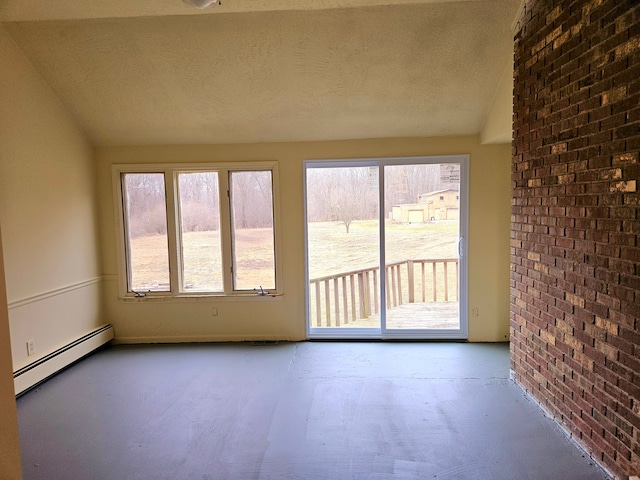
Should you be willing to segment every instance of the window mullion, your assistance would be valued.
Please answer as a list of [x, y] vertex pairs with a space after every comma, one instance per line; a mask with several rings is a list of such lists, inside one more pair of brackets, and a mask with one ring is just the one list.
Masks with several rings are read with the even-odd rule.
[[123, 219], [122, 223], [120, 223], [122, 229], [124, 242], [123, 259], [124, 261], [123, 268], [126, 273], [126, 279], [122, 289], [123, 293], [129, 291], [133, 283], [133, 275], [131, 267], [130, 269], [131, 247], [130, 235], [128, 231], [128, 224], [124, 219], [129, 217], [129, 213], [126, 199], [128, 195], [127, 191], [127, 187], [124, 174], [120, 172], [119, 179], [121, 191], [120, 204], [122, 211], [121, 219], [122, 217]]
[[219, 193], [220, 197], [219, 201], [220, 209], [220, 231], [222, 254], [223, 286], [225, 295], [233, 293], [233, 276], [232, 272], [233, 264], [231, 229], [231, 210], [230, 193], [229, 170], [221, 170], [218, 175], [219, 183]]
[[174, 295], [178, 294], [182, 290], [181, 281], [181, 251], [180, 247], [181, 243], [179, 236], [180, 229], [177, 222], [179, 221], [177, 195], [177, 175], [172, 171], [165, 171], [167, 222], [167, 231], [169, 251], [170, 292]]

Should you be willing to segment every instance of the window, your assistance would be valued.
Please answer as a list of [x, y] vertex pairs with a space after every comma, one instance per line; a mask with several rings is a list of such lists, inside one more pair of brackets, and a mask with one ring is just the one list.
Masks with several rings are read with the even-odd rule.
[[164, 175], [157, 173], [131, 173], [123, 176], [122, 187], [124, 202], [124, 215], [126, 226], [126, 244], [129, 264], [136, 267], [127, 269], [127, 282], [132, 291], [168, 291], [170, 286], [166, 212], [166, 201]]
[[439, 199], [440, 201], [444, 201], [444, 196], [440, 196]]
[[114, 185], [121, 214], [118, 226], [122, 235], [120, 248], [121, 266], [121, 295], [128, 296], [236, 295], [277, 292], [276, 231], [275, 224], [276, 164], [271, 162], [240, 164], [210, 164], [203, 166], [162, 165], [146, 166], [114, 166]]

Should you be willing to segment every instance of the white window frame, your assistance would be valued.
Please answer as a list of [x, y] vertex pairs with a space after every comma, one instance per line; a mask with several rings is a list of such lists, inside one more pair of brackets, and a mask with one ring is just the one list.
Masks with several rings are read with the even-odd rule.
[[[260, 161], [256, 162], [235, 162], [151, 164], [118, 164], [112, 166], [112, 182], [117, 238], [118, 278], [119, 297], [124, 300], [132, 299], [145, 301], [155, 299], [167, 300], [172, 299], [221, 298], [226, 297], [231, 298], [246, 297], [267, 298], [282, 295], [281, 240], [279, 214], [279, 182], [278, 165], [276, 161]], [[271, 171], [272, 181], [275, 288], [263, 291], [233, 290], [232, 271], [232, 249], [231, 212], [228, 181], [230, 172], [241, 172], [243, 171]], [[164, 174], [165, 186], [170, 286], [170, 291], [151, 291], [139, 292], [129, 291], [128, 280], [128, 254], [126, 244], [125, 212], [122, 180], [123, 174], [152, 173]], [[181, 252], [179, 247], [181, 239], [179, 221], [178, 174], [187, 173], [218, 172], [220, 201], [220, 227], [223, 273], [223, 292], [179, 291], [182, 284]]]
[[[400, 157], [386, 157], [339, 159], [311, 159], [303, 161], [303, 174], [305, 222], [305, 322], [307, 339], [338, 339], [342, 340], [357, 339], [414, 339], [463, 340], [468, 339], [469, 326], [468, 309], [468, 269], [469, 193], [470, 155], [466, 154], [457, 155], [439, 155]], [[460, 163], [460, 208], [458, 250], [459, 258], [459, 311], [460, 327], [456, 330], [400, 330], [386, 329], [385, 313], [382, 313], [380, 328], [362, 328], [326, 327], [320, 328], [312, 327], [309, 322], [310, 312], [309, 270], [307, 196], [307, 173], [309, 168], [356, 167], [373, 166], [383, 170], [385, 166], [394, 165], [415, 164]], [[379, 204], [379, 234], [380, 250], [379, 265], [385, 265], [385, 253], [384, 190], [384, 175], [379, 174], [378, 182]], [[386, 295], [380, 295], [381, 312], [386, 311]], [[383, 292], [386, 288], [386, 276], [381, 274], [380, 287]]]

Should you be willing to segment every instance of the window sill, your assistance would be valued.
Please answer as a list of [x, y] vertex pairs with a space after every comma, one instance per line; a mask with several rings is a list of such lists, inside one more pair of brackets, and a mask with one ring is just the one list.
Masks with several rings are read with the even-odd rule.
[[279, 293], [267, 294], [263, 295], [254, 293], [228, 295], [220, 294], [192, 294], [170, 295], [159, 293], [154, 293], [141, 296], [120, 296], [119, 300], [124, 303], [142, 303], [149, 302], [153, 303], [160, 302], [193, 302], [246, 301], [258, 301], [279, 300], [285, 294]]

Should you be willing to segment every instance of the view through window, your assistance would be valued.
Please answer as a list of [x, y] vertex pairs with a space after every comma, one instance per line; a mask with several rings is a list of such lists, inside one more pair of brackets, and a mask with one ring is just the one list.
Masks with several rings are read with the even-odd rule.
[[438, 332], [452, 337], [465, 335], [466, 327], [460, 318], [461, 280], [461, 221], [464, 217], [461, 199], [467, 193], [461, 187], [461, 167], [466, 158], [456, 157], [445, 162], [437, 158], [307, 162], [306, 170], [307, 253], [308, 269], [308, 328], [311, 335], [356, 335], [379, 332], [399, 335], [410, 334], [429, 336], [430, 332]]
[[227, 168], [193, 171], [182, 171], [177, 168], [166, 167], [160, 172], [122, 172], [120, 176], [125, 240], [127, 291], [133, 293], [168, 292], [172, 294], [205, 293], [227, 294], [250, 291], [276, 291], [276, 280], [273, 172], [271, 168], [242, 170]]
[[169, 264], [164, 173], [132, 173], [123, 176], [123, 189], [125, 208], [126, 239], [129, 268], [127, 269], [129, 286], [132, 291], [169, 291], [170, 284], [169, 271]]

